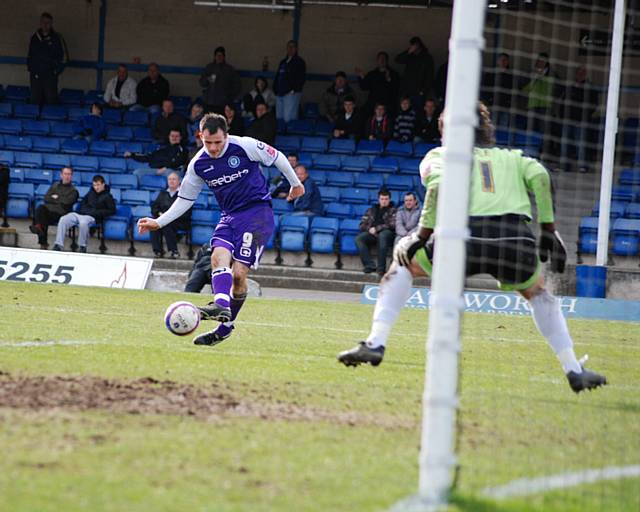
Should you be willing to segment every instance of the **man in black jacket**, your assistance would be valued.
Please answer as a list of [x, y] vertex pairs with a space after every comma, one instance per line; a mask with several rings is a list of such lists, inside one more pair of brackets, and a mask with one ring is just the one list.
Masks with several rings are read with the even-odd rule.
[[152, 132], [153, 136], [155, 140], [162, 143], [166, 142], [171, 130], [179, 130], [183, 141], [187, 139], [187, 121], [184, 116], [174, 111], [174, 102], [166, 98], [162, 103], [161, 108], [161, 113], [155, 121]]
[[182, 136], [179, 130], [173, 128], [169, 134], [168, 140], [169, 144], [161, 147], [153, 152], [145, 154], [127, 152], [123, 153], [125, 158], [132, 158], [136, 161], [149, 163], [150, 168], [142, 168], [134, 170], [134, 174], [140, 177], [150, 174], [165, 175], [169, 169], [179, 171], [188, 161], [188, 153], [182, 145]]
[[220, 46], [214, 51], [214, 60], [206, 66], [201, 75], [199, 81], [200, 85], [203, 89], [203, 98], [205, 106], [205, 112], [215, 112], [220, 114], [224, 114], [224, 106], [229, 103], [233, 103], [241, 92], [241, 81], [238, 73], [233, 66], [229, 65], [226, 61], [226, 52], [224, 47]]
[[47, 235], [48, 226], [57, 222], [64, 215], [70, 212], [73, 206], [78, 199], [78, 192], [72, 183], [73, 171], [71, 167], [64, 167], [61, 172], [59, 181], [51, 185], [44, 198], [44, 203], [36, 208], [33, 224], [29, 227], [30, 231], [38, 236], [38, 242], [43, 250], [48, 247]]
[[[190, 225], [191, 211], [190, 209], [186, 213], [176, 220], [168, 224], [159, 230], [150, 232], [152, 247], [155, 255], [160, 258], [163, 254], [162, 243], [162, 236], [165, 239], [168, 251], [170, 252], [170, 259], [175, 259], [180, 256], [177, 247], [177, 231], [189, 229]], [[155, 219], [168, 210], [178, 197], [178, 191], [180, 184], [180, 178], [177, 172], [171, 172], [167, 177], [167, 189], [160, 192], [151, 206], [152, 214]]]
[[274, 81], [274, 91], [276, 95], [276, 115], [278, 119], [282, 119], [286, 122], [297, 119], [302, 90], [306, 79], [306, 63], [298, 54], [298, 46], [296, 41], [290, 40], [287, 44], [287, 55], [280, 62]]
[[366, 74], [361, 68], [355, 68], [358, 75], [358, 82], [361, 89], [369, 92], [367, 100], [363, 108], [366, 116], [372, 115], [375, 106], [378, 102], [384, 104], [388, 112], [394, 113], [396, 106], [396, 99], [398, 95], [399, 77], [398, 73], [388, 66], [389, 56], [385, 51], [380, 51], [377, 55], [376, 61], [377, 67]]
[[137, 86], [137, 103], [152, 113], [160, 112], [163, 101], [168, 99], [170, 89], [169, 82], [160, 74], [159, 65], [153, 62], [148, 65], [148, 76], [141, 80]]
[[79, 239], [78, 237], [79, 251], [86, 254], [89, 230], [94, 224], [99, 223], [116, 212], [116, 207], [114, 199], [111, 195], [102, 175], [95, 175], [92, 180], [92, 187], [83, 199], [77, 212], [70, 212], [60, 218], [57, 228], [56, 240], [53, 250], [61, 252], [64, 248], [64, 239], [66, 234], [69, 229], [75, 226], [79, 226]]
[[65, 44], [62, 36], [52, 29], [52, 15], [44, 11], [40, 19], [40, 27], [31, 37], [28, 54], [27, 65], [30, 75], [31, 103], [39, 105], [46, 104], [58, 104], [58, 75], [62, 72], [65, 53]]
[[277, 126], [275, 117], [269, 110], [267, 105], [261, 101], [257, 101], [254, 106], [255, 110], [254, 111], [255, 119], [246, 131], [246, 135], [266, 143], [270, 145], [274, 145], [277, 131]]
[[362, 136], [363, 124], [363, 119], [360, 111], [355, 105], [355, 98], [351, 96], [346, 96], [344, 100], [343, 107], [338, 113], [334, 124], [333, 137], [342, 139], [351, 138], [359, 141]]

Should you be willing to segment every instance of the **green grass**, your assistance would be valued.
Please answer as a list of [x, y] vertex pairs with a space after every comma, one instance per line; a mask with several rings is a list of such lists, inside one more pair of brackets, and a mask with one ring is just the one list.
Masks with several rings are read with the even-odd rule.
[[[214, 383], [241, 402], [301, 408], [314, 414], [311, 419], [228, 415], [207, 418], [161, 414], [124, 414], [98, 408], [86, 412], [69, 407], [36, 409], [0, 407], [0, 511], [91, 511], [384, 510], [416, 489], [427, 313], [416, 310], [404, 310], [392, 336], [383, 366], [347, 369], [335, 363], [335, 354], [367, 335], [372, 308], [365, 305], [252, 299], [246, 305], [233, 337], [213, 349], [194, 347], [189, 338], [172, 337], [161, 324], [165, 306], [185, 295], [0, 282], [0, 370], [14, 376], [90, 376], [129, 381], [146, 377], [206, 387]], [[589, 352], [591, 367], [608, 375], [610, 387], [577, 397], [568, 388], [557, 361], [528, 318], [466, 314], [463, 333], [458, 483], [451, 510], [631, 511], [640, 509], [640, 478], [586, 485], [499, 502], [482, 497], [481, 490], [517, 479], [609, 466], [640, 464], [640, 326], [636, 324], [579, 320], [570, 323], [578, 354]], [[78, 345], [17, 346], [21, 341], [76, 340]]]

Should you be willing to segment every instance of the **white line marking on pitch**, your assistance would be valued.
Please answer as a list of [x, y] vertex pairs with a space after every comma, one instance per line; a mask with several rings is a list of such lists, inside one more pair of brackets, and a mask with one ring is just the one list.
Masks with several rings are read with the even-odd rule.
[[569, 472], [535, 478], [525, 478], [514, 480], [502, 486], [488, 487], [483, 490], [481, 494], [496, 499], [502, 499], [525, 496], [554, 490], [567, 488], [607, 480], [640, 477], [640, 465], [631, 465], [629, 466], [613, 466], [576, 472]]
[[85, 340], [46, 340], [44, 341], [35, 341], [13, 342], [0, 342], [0, 348], [5, 347], [17, 348], [30, 347], [66, 346], [88, 345], [103, 344], [105, 342]]

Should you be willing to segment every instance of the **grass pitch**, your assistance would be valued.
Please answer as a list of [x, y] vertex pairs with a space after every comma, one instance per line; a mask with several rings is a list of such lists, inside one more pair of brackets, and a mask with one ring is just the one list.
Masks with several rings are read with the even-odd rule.
[[[427, 312], [405, 309], [392, 335], [382, 366], [347, 369], [337, 364], [335, 354], [366, 336], [373, 307], [361, 305], [250, 299], [243, 310], [233, 337], [213, 349], [192, 346], [190, 337], [174, 337], [163, 327], [162, 316], [166, 305], [186, 295], [0, 282], [0, 511], [245, 511], [359, 511], [384, 510], [416, 489]], [[578, 397], [571, 392], [555, 358], [528, 318], [468, 314], [464, 318], [459, 446], [460, 472], [451, 510], [468, 511], [640, 511], [640, 478], [630, 478], [589, 484], [498, 501], [485, 497], [482, 490], [522, 478], [531, 478], [595, 468], [640, 464], [640, 325], [575, 319], [570, 324], [578, 355], [588, 351], [592, 368], [608, 376], [610, 386]]]

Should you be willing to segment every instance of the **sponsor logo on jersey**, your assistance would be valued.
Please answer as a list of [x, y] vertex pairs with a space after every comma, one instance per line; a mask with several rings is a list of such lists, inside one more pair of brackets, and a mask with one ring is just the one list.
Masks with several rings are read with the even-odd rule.
[[240, 158], [237, 156], [233, 155], [228, 158], [228, 163], [229, 167], [234, 168], [234, 169], [240, 166]]
[[205, 180], [208, 186], [215, 187], [232, 183], [248, 174], [249, 174], [249, 169], [244, 169], [234, 173], [221, 176], [218, 178], [209, 180]]
[[266, 145], [266, 151], [271, 157], [275, 157], [277, 153], [276, 152], [276, 151], [272, 146], [268, 145]]

